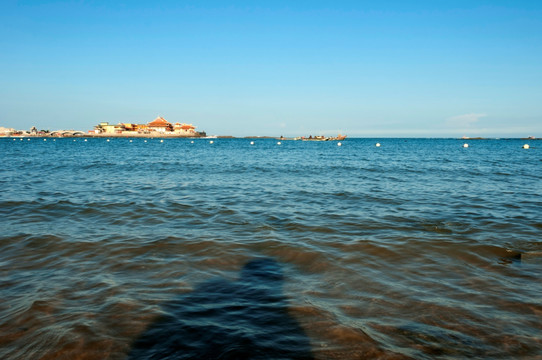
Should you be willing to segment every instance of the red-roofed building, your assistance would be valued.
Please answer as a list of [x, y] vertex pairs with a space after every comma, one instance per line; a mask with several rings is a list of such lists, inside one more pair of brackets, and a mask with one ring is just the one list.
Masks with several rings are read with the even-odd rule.
[[169, 132], [173, 131], [173, 127], [171, 123], [168, 122], [168, 121], [161, 117], [157, 117], [156, 119], [151, 122], [147, 124], [147, 128], [152, 131], [163, 132]]
[[182, 135], [194, 136], [197, 134], [195, 130], [196, 127], [191, 124], [177, 123], [175, 123], [174, 128], [174, 132], [177, 133], [184, 134]]

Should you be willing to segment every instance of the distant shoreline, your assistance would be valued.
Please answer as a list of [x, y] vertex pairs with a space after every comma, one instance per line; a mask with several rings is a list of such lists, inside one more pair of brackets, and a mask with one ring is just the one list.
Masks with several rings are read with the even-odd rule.
[[75, 136], [78, 137], [101, 138], [205, 138], [207, 135], [190, 135], [178, 134], [160, 133], [153, 133], [129, 134], [107, 134], [103, 133], [99, 134], [86, 134], [82, 136]]
[[191, 136], [175, 134], [164, 134], [160, 133], [146, 134], [89, 134], [85, 133], [85, 134], [64, 135], [60, 136], [56, 135], [40, 134], [28, 134], [14, 135], [0, 136], [0, 138], [51, 138], [55, 139], [60, 138], [186, 138], [190, 139], [201, 138], [206, 138], [206, 136]]

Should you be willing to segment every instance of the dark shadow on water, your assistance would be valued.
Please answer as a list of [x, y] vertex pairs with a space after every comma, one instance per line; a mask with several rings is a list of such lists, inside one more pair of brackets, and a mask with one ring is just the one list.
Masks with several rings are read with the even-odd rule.
[[271, 258], [259, 258], [249, 262], [242, 268], [238, 281], [215, 280], [204, 283], [197, 287], [194, 292], [184, 295], [164, 307], [166, 315], [161, 317], [146, 330], [134, 343], [128, 359], [312, 359], [309, 340], [296, 320], [288, 314], [287, 303], [282, 291], [283, 276], [281, 266]]

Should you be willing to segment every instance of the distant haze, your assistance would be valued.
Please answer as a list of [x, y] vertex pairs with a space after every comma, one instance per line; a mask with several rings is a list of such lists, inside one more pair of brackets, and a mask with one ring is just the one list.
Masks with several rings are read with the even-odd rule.
[[350, 136], [456, 137], [461, 136], [505, 137], [542, 136], [542, 2], [517, 0], [469, 1], [300, 1], [128, 1], [123, 3], [106, 1], [23, 1], [7, 0], [0, 3], [0, 126], [19, 129], [66, 129], [89, 130], [100, 121], [146, 123], [160, 115], [170, 122], [191, 123], [211, 135], [246, 135], [295, 136], [346, 134]]

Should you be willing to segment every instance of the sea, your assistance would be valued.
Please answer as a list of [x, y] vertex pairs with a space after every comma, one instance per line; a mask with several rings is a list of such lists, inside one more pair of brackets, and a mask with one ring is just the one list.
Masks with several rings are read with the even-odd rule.
[[513, 139], [465, 140], [458, 139], [352, 138], [338, 141], [297, 141], [270, 139], [1, 138], [0, 143], [0, 359], [523, 359], [542, 359], [542, 141]]

